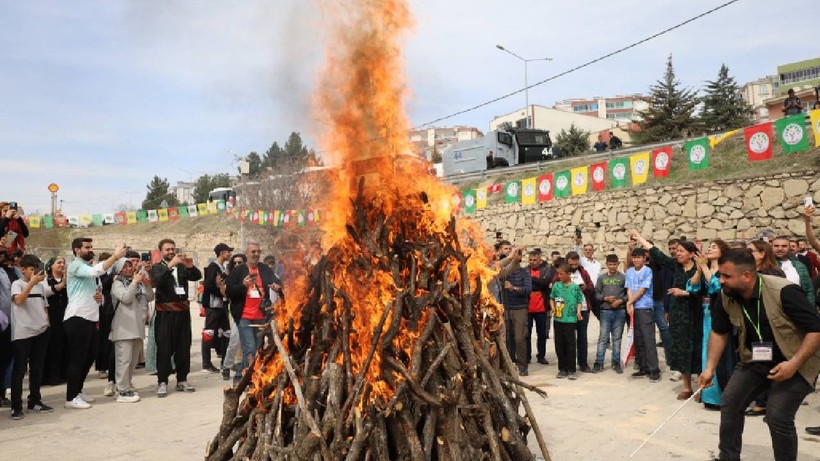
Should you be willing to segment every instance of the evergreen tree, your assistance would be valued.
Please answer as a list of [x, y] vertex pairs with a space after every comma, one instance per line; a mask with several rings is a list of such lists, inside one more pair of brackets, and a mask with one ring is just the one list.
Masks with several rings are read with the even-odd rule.
[[160, 204], [164, 201], [166, 202], [168, 207], [173, 207], [178, 205], [178, 200], [169, 190], [169, 183], [167, 178], [160, 178], [155, 175], [152, 180], [147, 186], [147, 192], [145, 200], [142, 203], [142, 210], [161, 208]]
[[642, 119], [639, 123], [640, 131], [635, 133], [633, 138], [641, 143], [659, 142], [681, 138], [685, 136], [696, 127], [696, 120], [692, 115], [698, 103], [698, 99], [695, 92], [690, 89], [684, 89], [679, 81], [675, 77], [671, 54], [670, 54], [663, 79], [659, 80], [650, 87], [649, 106], [646, 110], [640, 112]]
[[703, 109], [699, 120], [705, 132], [719, 132], [751, 125], [753, 123], [752, 116], [753, 110], [739, 95], [739, 88], [734, 77], [729, 76], [729, 69], [724, 63], [720, 69], [717, 80], [707, 82], [703, 99]]
[[269, 167], [275, 169], [276, 167], [283, 158], [284, 154], [284, 150], [279, 146], [278, 142], [274, 141], [271, 147], [263, 154], [262, 161], [264, 167]]
[[589, 140], [590, 132], [581, 129], [577, 127], [572, 123], [568, 131], [563, 129], [556, 136], [555, 146], [566, 156], [571, 156], [581, 154], [590, 150], [590, 142]]
[[208, 201], [210, 191], [222, 187], [230, 187], [231, 183], [229, 175], [226, 173], [222, 173], [211, 176], [207, 174], [199, 177], [194, 184], [193, 198], [195, 203], [203, 203]]
[[308, 150], [303, 144], [300, 134], [297, 132], [292, 132], [284, 146], [284, 157], [288, 162], [298, 164], [303, 164], [307, 161], [308, 155]]

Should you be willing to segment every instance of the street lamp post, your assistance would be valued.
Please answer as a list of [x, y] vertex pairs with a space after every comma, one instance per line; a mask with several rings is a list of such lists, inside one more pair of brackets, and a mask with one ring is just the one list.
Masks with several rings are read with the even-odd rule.
[[528, 59], [526, 59], [515, 53], [507, 49], [501, 45], [497, 44], [496, 48], [509, 54], [521, 60], [524, 64], [525, 102], [525, 109], [526, 127], [531, 128], [530, 108], [528, 98], [528, 63], [535, 61], [552, 61], [551, 57]]

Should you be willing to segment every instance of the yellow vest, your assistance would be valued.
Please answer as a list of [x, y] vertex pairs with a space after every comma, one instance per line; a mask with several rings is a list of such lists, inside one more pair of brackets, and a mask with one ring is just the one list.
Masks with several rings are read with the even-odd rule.
[[[787, 359], [791, 359], [797, 351], [801, 345], [806, 333], [787, 317], [782, 309], [780, 292], [785, 286], [793, 284], [786, 279], [775, 276], [761, 275], [762, 304], [771, 327], [776, 344]], [[739, 350], [741, 362], [746, 363], [751, 362], [752, 353], [746, 346], [746, 339], [747, 331], [741, 304], [734, 299], [721, 293], [723, 307], [729, 317], [731, 322], [739, 331]], [[820, 350], [813, 355], [797, 370], [808, 383], [812, 384], [820, 371]]]

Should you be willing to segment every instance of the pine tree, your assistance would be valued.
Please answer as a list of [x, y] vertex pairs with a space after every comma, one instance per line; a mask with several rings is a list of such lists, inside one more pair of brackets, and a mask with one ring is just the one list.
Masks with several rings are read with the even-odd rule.
[[682, 138], [696, 128], [697, 120], [692, 115], [698, 103], [698, 99], [695, 92], [690, 89], [684, 89], [681, 84], [676, 78], [670, 53], [663, 79], [659, 80], [650, 87], [649, 106], [646, 110], [640, 112], [642, 119], [639, 123], [640, 131], [633, 134], [633, 138], [637, 141], [643, 143], [658, 142]]
[[142, 203], [142, 209], [144, 210], [160, 208], [160, 205], [164, 200], [170, 208], [178, 205], [178, 200], [169, 190], [169, 183], [167, 178], [161, 178], [155, 175], [152, 180], [147, 186], [147, 192], [145, 200]]
[[199, 177], [194, 184], [193, 197], [195, 203], [203, 203], [208, 201], [210, 192], [216, 188], [225, 187], [230, 187], [230, 176], [226, 173], [221, 173], [211, 176], [207, 174]]
[[705, 95], [703, 99], [703, 110], [700, 116], [700, 122], [704, 131], [714, 133], [747, 126], [753, 123], [752, 116], [753, 110], [739, 95], [739, 88], [734, 77], [729, 76], [729, 69], [724, 63], [720, 69], [717, 80], [706, 82]]
[[589, 139], [590, 133], [577, 127], [572, 123], [568, 131], [563, 129], [556, 136], [555, 146], [562, 152], [564, 156], [571, 156], [581, 154], [590, 150], [590, 143]]

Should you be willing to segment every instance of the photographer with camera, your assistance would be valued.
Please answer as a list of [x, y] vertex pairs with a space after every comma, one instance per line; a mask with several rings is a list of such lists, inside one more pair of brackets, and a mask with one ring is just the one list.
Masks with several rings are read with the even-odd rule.
[[21, 250], [25, 253], [25, 240], [29, 235], [29, 230], [21, 216], [18, 210], [18, 206], [16, 202], [0, 202], [0, 237], [5, 237], [6, 252], [10, 254], [16, 250]]
[[256, 327], [266, 322], [272, 315], [272, 303], [270, 295], [271, 291], [276, 292], [280, 299], [284, 299], [281, 281], [267, 265], [260, 264], [261, 250], [258, 242], [249, 241], [246, 248], [247, 263], [236, 267], [229, 274], [226, 283], [226, 292], [230, 302], [230, 312], [236, 323], [243, 352], [241, 367], [234, 378], [234, 382], [240, 381], [244, 371], [253, 360], [259, 345]]
[[163, 260], [158, 264], [153, 265], [151, 271], [151, 281], [156, 288], [155, 319], [155, 339], [157, 346], [157, 376], [158, 382], [157, 397], [162, 398], [166, 397], [168, 380], [172, 367], [172, 355], [176, 368], [177, 383], [176, 390], [183, 392], [194, 392], [196, 388], [187, 382], [187, 376], [190, 370], [190, 351], [192, 340], [190, 307], [188, 293], [188, 283], [202, 279], [202, 272], [194, 266], [192, 259], [185, 254], [178, 251], [173, 240], [164, 239], [159, 242], [158, 247]]
[[794, 115], [802, 113], [804, 108], [801, 99], [795, 95], [795, 91], [792, 89], [788, 89], [788, 97], [784, 101], [784, 107], [783, 111], [786, 116]]

